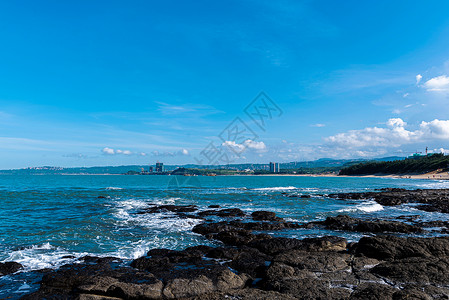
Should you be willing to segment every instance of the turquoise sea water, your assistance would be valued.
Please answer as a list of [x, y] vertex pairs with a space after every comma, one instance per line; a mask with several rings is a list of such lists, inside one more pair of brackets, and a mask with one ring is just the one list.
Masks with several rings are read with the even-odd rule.
[[[24, 265], [26, 269], [18, 274], [0, 277], [0, 297], [9, 296], [15, 297], [36, 288], [36, 278], [31, 271], [46, 268], [55, 268], [85, 255], [114, 256], [131, 259], [144, 255], [150, 248], [161, 248], [182, 249], [188, 246], [213, 243], [200, 236], [191, 232], [191, 228], [202, 221], [194, 218], [182, 218], [172, 213], [136, 214], [150, 205], [168, 204], [185, 205], [194, 204], [202, 211], [212, 204], [217, 204], [224, 208], [236, 207], [248, 212], [259, 210], [269, 210], [290, 221], [305, 222], [324, 219], [328, 216], [346, 214], [357, 217], [375, 217], [391, 219], [404, 215], [419, 215], [422, 221], [440, 219], [449, 221], [448, 215], [437, 213], [427, 213], [414, 209], [412, 204], [395, 207], [383, 207], [373, 201], [348, 201], [326, 198], [326, 194], [338, 192], [365, 191], [388, 187], [415, 188], [449, 188], [449, 181], [375, 178], [273, 176], [228, 176], [206, 177], [163, 176], [77, 175], [8, 176], [0, 176], [0, 262], [15, 261]], [[299, 238], [332, 234], [343, 236], [351, 240], [358, 240], [363, 235], [319, 230], [296, 229], [274, 234]], [[311, 198], [288, 198], [282, 192], [301, 195], [310, 194]], [[430, 232], [423, 235], [434, 235]]]

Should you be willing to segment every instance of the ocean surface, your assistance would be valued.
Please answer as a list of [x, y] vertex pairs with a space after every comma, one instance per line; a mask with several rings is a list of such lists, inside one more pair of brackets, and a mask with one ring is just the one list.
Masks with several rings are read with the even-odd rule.
[[[92, 175], [52, 175], [16, 176], [0, 175], [0, 262], [15, 261], [25, 266], [25, 270], [12, 275], [0, 277], [0, 298], [16, 299], [22, 295], [37, 289], [42, 273], [34, 271], [46, 268], [57, 268], [64, 264], [74, 262], [77, 258], [87, 255], [120, 257], [127, 261], [144, 255], [149, 249], [158, 248], [181, 249], [198, 244], [213, 245], [211, 241], [191, 232], [191, 228], [202, 221], [197, 219], [181, 218], [174, 213], [136, 214], [143, 209], [155, 205], [167, 204], [186, 205], [195, 204], [201, 210], [206, 210], [209, 205], [219, 205], [223, 208], [239, 208], [249, 213], [258, 210], [269, 210], [290, 221], [303, 222], [323, 220], [328, 216], [347, 214], [351, 216], [390, 219], [406, 215], [419, 215], [421, 221], [438, 220], [449, 220], [446, 214], [425, 212], [415, 209], [412, 204], [395, 207], [384, 207], [373, 201], [349, 201], [327, 198], [326, 194], [340, 192], [367, 191], [389, 187], [413, 189], [418, 188], [449, 188], [449, 181], [382, 178], [319, 177], [282, 176], [219, 176], [215, 177]], [[344, 236], [351, 241], [357, 241], [363, 234], [339, 232], [324, 230], [297, 229], [273, 233], [276, 235], [299, 238], [328, 235]], [[308, 194], [312, 198], [289, 198], [284, 193], [301, 195]], [[430, 231], [420, 236], [430, 236], [438, 234]]]

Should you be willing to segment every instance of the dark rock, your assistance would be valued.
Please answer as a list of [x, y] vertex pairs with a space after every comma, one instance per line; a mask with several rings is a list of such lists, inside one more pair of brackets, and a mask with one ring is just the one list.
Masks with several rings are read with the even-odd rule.
[[349, 299], [352, 300], [392, 300], [393, 295], [397, 290], [385, 284], [367, 283], [360, 284], [362, 285], [357, 286], [355, 290], [351, 295]]
[[397, 291], [393, 294], [393, 300], [430, 300], [435, 299], [423, 291], [422, 290], [421, 288], [417, 287], [405, 287], [404, 289]]
[[182, 213], [195, 212], [198, 208], [194, 205], [184, 205], [186, 206], [179, 205], [181, 206], [175, 205], [159, 205], [161, 206], [156, 206], [144, 209], [144, 210], [139, 213], [141, 214], [148, 213], [152, 213], [169, 212]]
[[449, 189], [426, 189], [408, 190], [391, 188], [393, 189], [386, 189], [379, 192], [353, 193], [347, 193], [331, 194], [327, 197], [335, 198], [360, 200], [373, 199], [380, 204], [386, 206], [393, 206], [408, 203], [419, 203], [424, 204], [416, 207], [422, 210], [429, 211], [436, 211], [445, 213], [449, 213]]
[[276, 256], [273, 260], [299, 269], [308, 271], [313, 272], [321, 272], [319, 273], [342, 271], [350, 269], [349, 265], [350, 261], [350, 254], [345, 254], [333, 252], [307, 252], [299, 250], [292, 250], [280, 254]]
[[264, 211], [256, 211], [251, 214], [252, 219], [256, 221], [279, 221], [283, 219], [278, 217], [277, 217], [275, 213], [274, 212]]
[[0, 276], [2, 276], [14, 273], [18, 271], [24, 267], [19, 263], [15, 262], [3, 262], [5, 263], [0, 263]]
[[105, 263], [86, 263], [66, 265], [57, 270], [45, 274], [42, 279], [40, 289], [36, 292], [22, 298], [24, 299], [107, 299], [114, 297], [124, 299], [135, 299], [139, 298], [152, 299], [157, 299], [162, 297], [163, 284], [151, 274], [146, 272], [141, 272], [131, 268]]
[[266, 254], [271, 255], [281, 252], [297, 248], [302, 246], [303, 242], [300, 240], [292, 238], [275, 237], [270, 239], [264, 240], [258, 240], [250, 243], [248, 246], [255, 248]]
[[249, 275], [254, 278], [258, 278], [262, 277], [265, 272], [267, 265], [271, 261], [271, 257], [263, 253], [256, 249], [247, 247], [244, 247], [233, 257], [231, 262], [225, 264], [235, 270], [239, 271], [239, 273], [245, 273]]
[[266, 240], [271, 238], [271, 236], [264, 234], [260, 234], [256, 235], [247, 230], [234, 230], [232, 231], [226, 231], [220, 232], [214, 235], [213, 234], [213, 238], [222, 242], [227, 245], [240, 246], [249, 244], [251, 242], [259, 240]]
[[347, 242], [345, 238], [329, 236], [318, 238], [307, 238], [302, 240], [291, 238], [276, 237], [266, 240], [260, 240], [249, 243], [248, 246], [255, 248], [267, 254], [272, 255], [294, 249], [298, 250], [309, 251], [342, 251], [346, 250]]
[[301, 195], [300, 198], [311, 198], [311, 195], [305, 194], [303, 195]]
[[208, 210], [198, 213], [198, 215], [202, 217], [209, 216], [229, 217], [242, 217], [246, 215], [243, 211], [237, 208], [232, 208], [228, 209], [224, 209], [216, 211], [217, 210]]
[[373, 258], [385, 260], [389, 260], [413, 257], [429, 257], [433, 256], [438, 257], [447, 257], [449, 254], [449, 237], [419, 238], [404, 238], [392, 236], [377, 236], [375, 237], [363, 237], [354, 247], [353, 252], [358, 255], [362, 255]]
[[426, 285], [430, 284], [435, 285], [446, 285], [449, 281], [449, 258], [425, 257], [411, 257], [403, 259], [386, 262], [380, 264], [371, 269], [371, 273], [385, 277], [398, 283], [402, 283]]
[[346, 251], [346, 249], [348, 244], [346, 239], [341, 237], [333, 236], [323, 236], [325, 237], [313, 238], [306, 238], [302, 240], [303, 245], [301, 247], [302, 250], [309, 251]]
[[372, 221], [363, 220], [355, 218], [345, 215], [339, 215], [335, 217], [327, 217], [325, 221], [321, 222], [314, 222], [314, 224], [318, 224], [323, 225], [328, 229], [335, 230], [340, 230], [360, 232], [382, 233], [383, 232], [392, 232], [409, 233], [422, 232], [422, 228], [415, 226], [406, 224], [401, 222], [380, 220]]
[[290, 228], [297, 228], [301, 226], [297, 224], [289, 222], [259, 222], [223, 221], [221, 222], [206, 222], [195, 226], [192, 230], [194, 232], [206, 236], [207, 238], [219, 240], [229, 245], [245, 245], [254, 240], [267, 239], [271, 237], [265, 234], [253, 235], [252, 230], [264, 231], [280, 230]]
[[220, 205], [209, 205], [208, 208], [220, 208]]

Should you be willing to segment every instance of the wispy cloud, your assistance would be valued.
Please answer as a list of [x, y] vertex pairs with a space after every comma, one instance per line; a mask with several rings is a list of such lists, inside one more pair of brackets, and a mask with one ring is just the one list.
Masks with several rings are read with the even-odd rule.
[[211, 106], [196, 104], [192, 104], [184, 103], [181, 105], [171, 104], [159, 101], [155, 101], [156, 104], [158, 104], [158, 108], [157, 108], [159, 112], [165, 115], [192, 114], [205, 116], [203, 115], [209, 115], [223, 112]]
[[319, 127], [324, 127], [327, 125], [320, 123], [315, 124], [309, 125], [312, 127], [316, 127], [321, 128]]
[[169, 152], [171, 151], [160, 151], [154, 150], [156, 151], [151, 152], [152, 155], [158, 157], [171, 157], [182, 156], [186, 156], [190, 155], [189, 151], [186, 149], [182, 149], [178, 151]]

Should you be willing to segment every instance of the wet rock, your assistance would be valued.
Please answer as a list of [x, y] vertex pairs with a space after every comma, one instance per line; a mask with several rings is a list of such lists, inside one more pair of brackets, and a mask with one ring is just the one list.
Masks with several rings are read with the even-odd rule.
[[232, 291], [224, 293], [223, 292], [203, 295], [197, 297], [187, 298], [185, 299], [198, 300], [224, 300], [222, 299], [239, 300], [297, 300], [298, 298], [288, 295], [273, 291], [266, 291], [254, 288], [244, 288], [244, 289]]
[[275, 213], [274, 212], [264, 211], [256, 211], [251, 214], [252, 219], [256, 221], [279, 221], [283, 219], [278, 217], [277, 217]]
[[327, 217], [325, 221], [321, 222], [314, 222], [314, 224], [324, 225], [326, 229], [337, 230], [341, 230], [359, 232], [366, 232], [377, 233], [390, 232], [411, 233], [422, 232], [422, 229], [419, 227], [395, 221], [389, 221], [379, 220], [371, 221], [355, 218], [345, 215], [339, 215], [335, 217]]
[[184, 205], [186, 206], [178, 205], [159, 205], [161, 206], [156, 206], [144, 209], [144, 210], [140, 212], [141, 214], [148, 213], [154, 213], [169, 212], [182, 213], [195, 212], [198, 208], [194, 205]]
[[330, 282], [326, 280], [318, 280], [315, 278], [296, 278], [292, 277], [290, 278], [279, 278], [279, 281], [273, 283], [272, 289], [284, 294], [287, 294], [293, 296], [298, 299], [347, 299], [350, 294], [350, 290], [336, 287], [330, 289]]
[[355, 193], [340, 193], [327, 195], [332, 198], [347, 199], [362, 200], [373, 199], [380, 204], [386, 206], [393, 206], [408, 203], [419, 203], [424, 204], [416, 207], [422, 210], [429, 211], [436, 211], [445, 213], [449, 213], [449, 189], [418, 189], [416, 190], [394, 189], [388, 189], [377, 192]]
[[386, 262], [380, 264], [371, 269], [371, 273], [385, 277], [397, 283], [420, 284], [447, 285], [449, 282], [449, 258], [425, 257], [412, 257]]
[[356, 287], [354, 292], [351, 295], [349, 299], [352, 300], [391, 300], [394, 294], [397, 290], [389, 286], [384, 284], [368, 283], [363, 283]]
[[199, 216], [203, 217], [210, 216], [229, 217], [242, 217], [246, 215], [241, 209], [235, 208], [229, 208], [231, 209], [213, 210], [208, 210], [198, 213]]
[[220, 205], [209, 205], [208, 208], [220, 208]]
[[85, 299], [107, 299], [109, 298], [134, 299], [142, 298], [147, 299], [160, 299], [162, 295], [163, 283], [151, 274], [146, 272], [141, 272], [128, 267], [122, 267], [103, 261], [103, 263], [95, 263], [87, 262], [76, 264], [66, 265], [55, 271], [47, 273], [43, 276], [40, 289], [36, 292], [26, 296], [22, 299], [75, 299], [77, 295], [81, 295]]
[[301, 195], [300, 198], [311, 198], [311, 195], [307, 194], [303, 194], [305, 195]]
[[297, 248], [301, 247], [304, 243], [302, 241], [297, 239], [291, 238], [276, 237], [271, 239], [261, 240], [255, 241], [249, 244], [248, 246], [255, 248], [266, 254], [271, 255], [277, 254], [277, 253]]
[[447, 257], [449, 254], [449, 237], [421, 238], [404, 238], [392, 236], [377, 236], [375, 237], [363, 237], [355, 246], [353, 250], [355, 254], [382, 260], [389, 260], [413, 257], [429, 257], [433, 256], [440, 257]]
[[286, 264], [293, 267], [312, 272], [320, 272], [320, 273], [341, 271], [349, 269], [350, 258], [350, 254], [344, 254], [332, 252], [307, 252], [299, 250], [293, 250], [285, 253], [281, 253], [274, 258], [274, 261]]
[[139, 270], [151, 272], [165, 284], [162, 294], [167, 298], [180, 298], [191, 297], [203, 294], [215, 292], [221, 292], [244, 287], [248, 278], [245, 274], [238, 275], [234, 273], [228, 268], [217, 262], [212, 260], [205, 260], [198, 256], [207, 248], [203, 249], [185, 249], [188, 251], [180, 251], [177, 253], [172, 253], [168, 256], [162, 256], [142, 257], [133, 261], [131, 265]]
[[291, 222], [259, 222], [224, 221], [220, 222], [206, 222], [195, 226], [192, 230], [194, 232], [205, 236], [210, 239], [215, 239], [221, 241], [226, 244], [235, 246], [244, 245], [256, 240], [268, 239], [271, 237], [266, 234], [260, 234], [256, 235], [252, 233], [253, 230], [262, 231], [269, 231], [280, 230], [288, 228], [297, 228], [301, 226]]
[[227, 245], [239, 246], [246, 245], [254, 241], [262, 240], [266, 240], [271, 238], [271, 236], [264, 234], [258, 234], [256, 235], [247, 230], [234, 230], [232, 231], [226, 231], [220, 232], [214, 235], [213, 234], [213, 238], [222, 242]]
[[18, 271], [24, 267], [19, 263], [15, 262], [3, 262], [5, 263], [0, 263], [0, 276], [2, 276], [14, 273]]
[[248, 246], [255, 248], [267, 254], [272, 255], [294, 249], [298, 250], [309, 251], [341, 251], [346, 249], [347, 242], [346, 239], [339, 237], [326, 236], [319, 238], [307, 238], [302, 240], [291, 238], [276, 237], [266, 240], [262, 240], [251, 242]]
[[306, 238], [302, 240], [303, 245], [302, 245], [301, 249], [307, 251], [346, 251], [347, 246], [348, 244], [346, 239], [341, 237], [335, 236], [323, 236], [325, 237], [313, 238]]
[[233, 257], [231, 262], [226, 263], [226, 265], [240, 273], [245, 273], [249, 275], [253, 278], [258, 278], [262, 277], [266, 270], [267, 266], [271, 262], [271, 257], [265, 254], [254, 248], [244, 247], [239, 252], [235, 257]]

